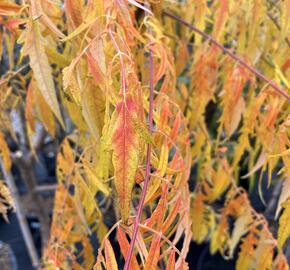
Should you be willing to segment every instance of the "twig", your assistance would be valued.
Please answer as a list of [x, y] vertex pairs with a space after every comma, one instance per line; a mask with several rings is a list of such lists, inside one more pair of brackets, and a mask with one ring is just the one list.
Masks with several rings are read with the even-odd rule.
[[33, 242], [32, 234], [31, 233], [26, 219], [23, 213], [22, 205], [21, 203], [13, 177], [10, 172], [7, 171], [4, 166], [2, 159], [0, 159], [0, 164], [3, 175], [4, 178], [7, 183], [12, 195], [16, 208], [16, 214], [19, 224], [24, 240], [27, 249], [33, 265], [36, 269], [39, 265], [39, 260], [37, 252]]
[[[129, 249], [125, 263], [124, 270], [129, 270], [132, 257], [137, 236], [138, 231], [141, 219], [142, 212], [148, 187], [151, 171], [151, 158], [152, 146], [150, 142], [148, 145], [147, 143], [146, 164], [146, 170], [143, 189], [142, 190], [141, 197], [139, 202], [138, 209], [134, 224], [132, 238], [130, 242], [130, 246]], [[154, 74], [153, 53], [151, 49], [150, 50], [149, 60], [150, 70], [149, 85], [150, 85], [149, 108], [148, 116], [149, 124], [149, 130], [150, 136], [153, 132], [153, 108], [154, 86]]]
[[7, 82], [12, 78], [17, 75], [21, 72], [26, 68], [29, 67], [29, 64], [26, 64], [22, 66], [17, 70], [15, 71], [10, 71], [4, 74], [0, 80], [0, 86]]
[[213, 44], [219, 48], [233, 59], [237, 61], [240, 65], [244, 67], [271, 86], [271, 87], [282, 95], [287, 99], [290, 101], [290, 95], [277, 85], [271, 80], [270, 80], [261, 73], [256, 69], [248, 64], [238, 56], [226, 48], [211, 36], [208, 34], [199, 29], [193, 25], [172, 13], [167, 11], [163, 11], [164, 15], [173, 19], [179, 22], [202, 36], [208, 40]]

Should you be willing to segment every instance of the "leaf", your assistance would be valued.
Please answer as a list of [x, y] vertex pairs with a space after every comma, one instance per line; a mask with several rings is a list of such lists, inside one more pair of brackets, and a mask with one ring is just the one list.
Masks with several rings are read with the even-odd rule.
[[75, 27], [76, 27], [82, 23], [82, 12], [81, 14], [82, 8], [82, 1], [78, 0], [65, 0], [64, 2], [65, 6], [65, 10], [67, 14], [74, 26]]
[[193, 240], [199, 243], [203, 242], [209, 233], [214, 227], [215, 223], [215, 219], [213, 211], [210, 206], [205, 205], [200, 194], [197, 194], [193, 201], [191, 209], [193, 223], [192, 221], [192, 234]]
[[98, 252], [97, 260], [95, 264], [93, 269], [96, 270], [103, 270], [102, 263], [104, 260], [104, 258], [100, 250]]
[[107, 270], [118, 270], [118, 267], [115, 256], [113, 249], [108, 239], [106, 239], [104, 240], [105, 258]]
[[234, 253], [235, 249], [239, 242], [249, 229], [249, 225], [252, 220], [249, 212], [249, 215], [247, 214], [242, 215], [238, 217], [236, 221], [235, 220], [234, 229], [232, 235], [228, 242], [229, 248], [229, 258], [233, 258]]
[[278, 240], [277, 238], [279, 249], [280, 247], [281, 251], [287, 239], [289, 238], [290, 234], [290, 228], [289, 224], [290, 216], [290, 199], [287, 200], [287, 201], [282, 204], [283, 212], [279, 220], [278, 236]]
[[264, 165], [266, 157], [266, 155], [264, 151], [262, 151], [256, 163], [251, 170], [251, 171], [241, 177], [243, 179], [247, 178], [253, 174], [257, 171]]
[[175, 252], [173, 248], [170, 253], [170, 256], [168, 260], [166, 270], [175, 270]]
[[2, 1], [0, 4], [0, 16], [12, 16], [19, 12], [21, 8], [21, 6], [17, 5], [17, 4], [5, 1]]
[[31, 81], [30, 83], [27, 90], [26, 98], [25, 115], [25, 120], [26, 118], [28, 128], [32, 131], [35, 131], [35, 124], [33, 112], [34, 104], [34, 90], [32, 86], [32, 85]]
[[5, 185], [3, 181], [0, 180], [0, 213], [4, 218], [6, 222], [8, 222], [7, 213], [8, 209], [14, 209], [15, 211], [15, 205], [11, 194], [9, 188]]
[[101, 90], [95, 85], [91, 83], [88, 83], [85, 88], [82, 94], [82, 100], [81, 98], [82, 106], [82, 113], [87, 124], [92, 135], [96, 141], [99, 141], [104, 123], [105, 103], [105, 98]]
[[[226, 161], [225, 164], [220, 165], [217, 170], [218, 171], [213, 171], [212, 176], [212, 183], [209, 183], [208, 185], [210, 189], [208, 193], [207, 199], [211, 202], [212, 202], [218, 199], [225, 191], [229, 185], [230, 183], [230, 178], [232, 177], [228, 172], [229, 168], [226, 167], [227, 165]], [[220, 162], [222, 163], [222, 159]]]
[[157, 269], [157, 265], [159, 260], [160, 252], [160, 245], [161, 235], [155, 235], [153, 239], [151, 244], [147, 260], [145, 265], [144, 270], [155, 270]]
[[82, 100], [81, 96], [82, 92], [79, 86], [79, 84], [77, 80], [77, 76], [75, 68], [77, 61], [78, 63], [79, 58], [78, 57], [74, 59], [69, 66], [64, 68], [62, 72], [63, 72], [63, 86], [65, 91], [69, 90], [72, 98], [77, 106], [81, 107], [81, 100]]
[[165, 140], [161, 147], [161, 150], [160, 157], [157, 170], [160, 177], [163, 177], [165, 174], [167, 168], [168, 162], [169, 149], [168, 144]]
[[25, 52], [29, 55], [30, 63], [29, 63], [32, 69], [39, 88], [43, 96], [58, 120], [63, 127], [64, 125], [63, 120], [61, 114], [58, 102], [56, 92], [52, 75], [52, 70], [48, 61], [45, 51], [45, 49], [42, 43], [42, 38], [38, 21], [30, 19], [27, 26], [26, 38], [25, 47]]
[[259, 243], [257, 248], [255, 251], [255, 258], [257, 258], [257, 261], [255, 266], [255, 270], [260, 270], [275, 269], [273, 268], [272, 267], [273, 259], [274, 249], [273, 251], [273, 246], [269, 241], [266, 236], [264, 231], [260, 233], [263, 235], [259, 236], [262, 238], [259, 241]]
[[275, 215], [275, 218], [276, 220], [282, 208], [282, 204], [289, 198], [290, 198], [290, 179], [288, 176], [283, 182], [282, 189], [279, 198]]
[[34, 102], [36, 106], [38, 114], [45, 128], [49, 133], [52, 137], [55, 137], [56, 129], [55, 120], [52, 112], [51, 109], [44, 98], [39, 89], [35, 84], [36, 84], [34, 80], [32, 80], [31, 83], [31, 88], [32, 86], [35, 90], [34, 91]]
[[97, 176], [93, 169], [88, 162], [84, 159], [83, 158], [83, 163], [84, 169], [90, 184], [89, 183], [90, 188], [93, 188], [94, 186], [94, 189], [102, 191], [106, 196], [109, 196], [110, 192], [110, 191], [107, 185], [100, 180]]
[[289, 265], [287, 260], [282, 252], [278, 252], [280, 253], [277, 255], [275, 260], [273, 264], [273, 269], [278, 270], [289, 270]]
[[9, 148], [7, 144], [4, 136], [2, 132], [0, 130], [0, 153], [3, 160], [4, 166], [7, 171], [10, 171], [12, 163], [11, 164], [10, 153]]
[[35, 20], [40, 19], [43, 23], [45, 25], [55, 34], [59, 37], [62, 38], [66, 37], [65, 36], [55, 25], [52, 21], [46, 14], [43, 10], [41, 5], [41, 1], [36, 0], [32, 0], [31, 3], [31, 7], [32, 19]]
[[120, 102], [116, 105], [116, 109], [114, 113], [116, 118], [116, 122], [114, 128], [112, 139], [113, 157], [113, 163], [115, 171], [115, 179], [114, 179], [119, 202], [119, 207], [123, 222], [128, 220], [129, 215], [132, 189], [135, 181], [134, 180], [138, 164], [138, 137], [130, 120], [130, 116], [135, 115], [138, 113], [137, 107], [132, 98], [126, 96], [126, 99]]
[[238, 256], [238, 260], [236, 262], [236, 270], [239, 270], [252, 269], [251, 267], [254, 263], [256, 258], [254, 257], [254, 253], [255, 245], [257, 244], [257, 240], [252, 232], [250, 234], [246, 236], [243, 240], [242, 245], [241, 243], [240, 249], [241, 249]]
[[181, 211], [182, 205], [182, 199], [180, 195], [175, 202], [173, 208], [172, 206], [171, 210], [165, 220], [162, 226], [162, 231], [165, 232], [168, 230], [173, 223], [174, 221]]
[[[125, 259], [127, 258], [127, 256], [130, 245], [126, 236], [126, 235], [120, 227], [121, 226], [118, 226], [117, 231], [117, 238], [121, 251], [122, 254]], [[136, 258], [134, 254], [133, 254], [131, 262], [131, 264], [129, 267], [129, 269], [136, 269], [136, 270], [140, 269]]]

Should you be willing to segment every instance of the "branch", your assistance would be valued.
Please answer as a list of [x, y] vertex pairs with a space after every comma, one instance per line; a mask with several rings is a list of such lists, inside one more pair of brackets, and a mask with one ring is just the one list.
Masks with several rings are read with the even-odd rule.
[[256, 69], [248, 64], [238, 56], [226, 48], [211, 36], [208, 34], [199, 29], [193, 25], [172, 13], [167, 11], [163, 11], [164, 15], [173, 19], [179, 22], [210, 41], [213, 44], [219, 48], [225, 53], [235, 60], [242, 66], [254, 74], [262, 80], [268, 84], [275, 90], [285, 97], [289, 102], [290, 100], [290, 95], [277, 85], [271, 80], [270, 80], [261, 73]]
[[1, 159], [0, 160], [0, 166], [5, 180], [8, 185], [14, 201], [16, 209], [16, 214], [19, 225], [22, 232], [23, 238], [31, 260], [34, 267], [37, 268], [39, 265], [39, 260], [38, 256], [29, 227], [26, 219], [23, 213], [22, 206], [13, 177], [10, 172], [6, 171], [6, 170]]
[[[128, 270], [130, 269], [130, 265], [132, 258], [133, 253], [139, 227], [140, 223], [146, 195], [149, 183], [150, 176], [151, 172], [151, 156], [152, 146], [149, 142], [149, 144], [147, 144], [146, 165], [146, 170], [143, 189], [142, 190], [141, 197], [139, 202], [138, 209], [134, 224], [132, 238], [130, 242], [130, 246], [129, 249], [125, 263], [124, 270]], [[153, 53], [151, 49], [150, 50], [149, 60], [150, 72], [149, 83], [150, 87], [149, 106], [148, 120], [149, 122], [149, 132], [151, 136], [153, 132], [153, 108], [154, 86], [154, 74]]]
[[1, 77], [0, 82], [0, 86], [1, 86], [5, 83], [7, 82], [12, 78], [17, 75], [21, 72], [26, 68], [29, 67], [29, 64], [26, 64], [22, 66], [17, 70], [15, 71], [9, 71]]

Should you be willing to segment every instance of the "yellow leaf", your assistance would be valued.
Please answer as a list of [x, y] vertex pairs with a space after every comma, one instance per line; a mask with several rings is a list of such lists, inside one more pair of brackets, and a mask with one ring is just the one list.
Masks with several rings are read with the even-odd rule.
[[164, 142], [161, 147], [161, 150], [160, 157], [157, 169], [159, 176], [162, 177], [165, 175], [166, 170], [168, 162], [169, 149], [168, 146], [167, 142]]
[[215, 217], [213, 211], [210, 207], [205, 205], [202, 199], [202, 196], [198, 194], [194, 199], [192, 205], [191, 210], [193, 223], [192, 221], [192, 234], [193, 240], [197, 242], [198, 243], [202, 243], [214, 227], [215, 225]]
[[283, 212], [279, 220], [278, 237], [278, 245], [281, 250], [282, 250], [283, 247], [290, 235], [290, 228], [289, 224], [290, 218], [290, 199], [289, 199], [284, 203], [282, 204]]
[[105, 99], [103, 94], [99, 87], [91, 83], [88, 83], [85, 88], [82, 94], [82, 112], [85, 120], [89, 128], [91, 133], [96, 141], [99, 141], [102, 130], [104, 123], [105, 103]]
[[87, 161], [83, 159], [83, 164], [86, 175], [89, 182], [89, 187], [92, 189], [94, 193], [98, 190], [102, 191], [107, 197], [110, 193], [108, 186], [99, 179], [93, 169]]
[[39, 88], [44, 98], [51, 109], [54, 113], [57, 119], [58, 119], [62, 126], [64, 126], [63, 120], [61, 114], [58, 102], [56, 92], [52, 75], [52, 70], [48, 61], [44, 46], [42, 43], [42, 38], [38, 21], [30, 19], [27, 25], [26, 39], [25, 44], [25, 53], [29, 55], [30, 65], [32, 69]]

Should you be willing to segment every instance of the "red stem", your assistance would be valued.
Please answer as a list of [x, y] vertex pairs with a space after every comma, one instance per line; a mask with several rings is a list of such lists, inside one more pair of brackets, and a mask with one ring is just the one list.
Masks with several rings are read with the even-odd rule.
[[181, 18], [172, 13], [167, 11], [163, 11], [163, 14], [177, 21], [186, 26], [195, 32], [199, 34], [210, 41], [213, 44], [219, 48], [225, 53], [229, 55], [232, 59], [236, 60], [239, 64], [247, 69], [271, 86], [274, 89], [290, 101], [290, 95], [283, 90], [283, 89], [278, 86], [272, 81], [270, 80], [261, 73], [256, 69], [253, 67], [249, 65], [239, 57], [219, 43], [219, 42], [209, 35]]
[[[130, 246], [129, 249], [125, 263], [124, 270], [128, 270], [130, 269], [130, 265], [132, 258], [133, 253], [138, 231], [143, 209], [149, 182], [151, 170], [151, 154], [152, 146], [149, 142], [149, 144], [147, 144], [146, 165], [146, 170], [143, 189], [142, 189], [140, 201], [139, 202], [138, 209], [134, 224], [133, 230], [133, 234], [130, 242]], [[149, 107], [148, 119], [149, 121], [149, 133], [152, 134], [153, 132], [153, 108], [154, 86], [154, 72], [153, 57], [153, 53], [151, 49], [150, 51], [149, 59], [150, 71], [150, 79], [149, 77], [150, 83], [149, 81], [150, 86]]]

